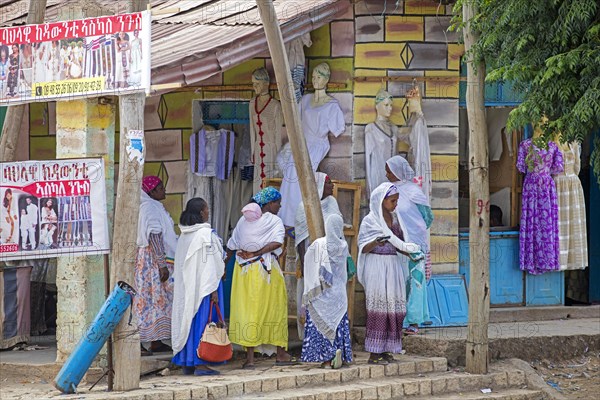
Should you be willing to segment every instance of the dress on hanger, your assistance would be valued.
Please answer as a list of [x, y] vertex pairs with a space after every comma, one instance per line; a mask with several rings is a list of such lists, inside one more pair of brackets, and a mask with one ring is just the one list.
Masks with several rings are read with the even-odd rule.
[[585, 202], [583, 189], [578, 175], [580, 170], [580, 144], [572, 143], [563, 149], [564, 171], [555, 175], [554, 179], [558, 195], [559, 232], [560, 252], [560, 270], [568, 270], [585, 269], [588, 265], [588, 257]]
[[365, 162], [368, 191], [370, 193], [378, 186], [382, 183], [387, 182], [386, 173], [385, 169], [387, 160], [397, 154], [396, 149], [397, 140], [399, 129], [395, 124], [391, 123], [386, 124], [391, 132], [391, 136], [382, 128], [381, 121], [376, 121], [365, 126]]
[[262, 187], [262, 179], [267, 178], [280, 177], [280, 172], [277, 162], [277, 154], [281, 148], [282, 144], [281, 132], [283, 124], [283, 116], [281, 106], [279, 101], [269, 95], [266, 103], [260, 108], [258, 103], [259, 95], [250, 101], [249, 108], [251, 122], [250, 125], [250, 135], [251, 153], [253, 158], [254, 168], [253, 191], [256, 194]]
[[[317, 170], [318, 166], [330, 150], [329, 131], [336, 137], [340, 136], [345, 130], [344, 116], [338, 101], [333, 98], [325, 104], [314, 107], [311, 104], [313, 93], [302, 96], [301, 104], [301, 111], [302, 127], [305, 137], [313, 172]], [[302, 199], [294, 161], [290, 151], [285, 157], [278, 157], [279, 165], [283, 172], [284, 177], [280, 191], [282, 195], [282, 206], [278, 215], [282, 219], [285, 226], [294, 226], [297, 207]]]
[[549, 142], [547, 149], [538, 148], [530, 138], [520, 143], [517, 162], [517, 167], [519, 171], [526, 174], [523, 182], [521, 219], [520, 226], [520, 269], [533, 274], [538, 274], [559, 269], [559, 229], [557, 195], [555, 183], [551, 175], [563, 172], [563, 157], [555, 142]]
[[431, 158], [429, 140], [429, 133], [426, 121], [422, 112], [412, 113], [407, 125], [412, 128], [409, 134], [399, 138], [409, 144], [410, 148], [407, 158], [415, 173], [415, 183], [419, 184], [428, 200], [431, 201], [432, 179], [432, 175]]

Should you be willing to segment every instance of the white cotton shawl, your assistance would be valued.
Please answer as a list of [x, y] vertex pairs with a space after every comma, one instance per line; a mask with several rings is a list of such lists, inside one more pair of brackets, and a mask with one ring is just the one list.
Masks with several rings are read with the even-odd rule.
[[[242, 216], [238, 222], [227, 244], [228, 250], [240, 250], [254, 252], [259, 250], [269, 243], [274, 242], [284, 244], [285, 228], [282, 221], [279, 217], [266, 211], [259, 219], [251, 222], [247, 220]], [[263, 254], [263, 259], [268, 270], [271, 270], [272, 257], [272, 253]], [[240, 264], [248, 260], [241, 258], [238, 252], [236, 258]], [[271, 252], [280, 255], [283, 249], [279, 248]]]
[[372, 192], [370, 198], [370, 212], [363, 220], [360, 225], [358, 242], [359, 248], [359, 252], [357, 264], [357, 277], [360, 283], [364, 284], [365, 253], [363, 253], [363, 248], [369, 243], [379, 237], [386, 236], [391, 236], [388, 240], [392, 245], [402, 252], [411, 253], [415, 253], [420, 251], [420, 246], [414, 243], [410, 243], [402, 218], [399, 218], [399, 223], [405, 239], [405, 241], [400, 240], [390, 229], [385, 222], [382, 211], [382, 204], [386, 194], [394, 185], [391, 183], [383, 183]]
[[432, 172], [429, 139], [429, 133], [426, 121], [422, 113], [413, 113], [409, 121], [409, 126], [412, 126], [410, 137], [410, 149], [409, 158], [412, 162], [413, 168], [417, 176], [422, 178], [422, 191], [428, 199], [431, 197], [432, 183]]
[[394, 182], [398, 190], [399, 196], [398, 204], [396, 210], [397, 215], [401, 218], [409, 235], [410, 239], [418, 244], [423, 252], [428, 252], [429, 248], [429, 235], [426, 223], [417, 205], [418, 204], [429, 207], [429, 201], [419, 186], [412, 182], [414, 173], [407, 160], [400, 156], [395, 156], [386, 161], [390, 170], [400, 181]]
[[174, 290], [172, 312], [172, 347], [175, 355], [182, 350], [186, 343], [189, 335], [192, 322], [204, 298], [217, 290], [225, 269], [223, 258], [224, 254], [221, 241], [211, 228], [210, 224], [204, 223], [191, 226], [179, 225], [182, 233], [178, 242], [176, 251], [173, 277], [174, 281]]
[[138, 227], [137, 242], [137, 247], [146, 247], [150, 244], [148, 241], [150, 234], [162, 234], [166, 255], [170, 258], [174, 257], [177, 245], [177, 237], [174, 230], [174, 224], [169, 214], [164, 207], [159, 201], [153, 199], [143, 191], [141, 190]]
[[303, 304], [308, 308], [312, 320], [319, 332], [333, 343], [336, 335], [337, 328], [347, 311], [347, 297], [346, 293], [347, 271], [348, 246], [343, 233], [343, 220], [340, 215], [329, 215], [325, 222], [326, 236], [318, 239], [310, 245], [305, 255]]
[[[309, 237], [308, 226], [303, 202], [301, 202], [298, 207], [295, 219], [295, 246], [297, 246]], [[330, 215], [336, 214], [342, 216], [336, 199], [332, 196], [329, 196], [321, 200], [321, 207], [324, 220]], [[323, 195], [324, 187], [327, 176], [325, 173], [320, 172], [316, 172], [315, 175], [319, 198], [321, 199]]]

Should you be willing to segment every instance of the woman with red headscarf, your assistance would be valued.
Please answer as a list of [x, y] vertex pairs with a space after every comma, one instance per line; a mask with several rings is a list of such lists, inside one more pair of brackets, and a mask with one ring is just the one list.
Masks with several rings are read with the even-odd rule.
[[[171, 336], [171, 321], [173, 294], [173, 284], [170, 278], [173, 268], [173, 261], [177, 244], [177, 239], [174, 229], [174, 223], [169, 214], [160, 202], [166, 198], [165, 189], [161, 179], [155, 176], [143, 177], [138, 226], [136, 266], [135, 271], [135, 283], [138, 294], [135, 299], [135, 308], [138, 316], [139, 324], [140, 341], [144, 343], [151, 342], [150, 351], [172, 351], [169, 347], [160, 342], [163, 340], [169, 340]], [[150, 355], [143, 350], [143, 355]]]

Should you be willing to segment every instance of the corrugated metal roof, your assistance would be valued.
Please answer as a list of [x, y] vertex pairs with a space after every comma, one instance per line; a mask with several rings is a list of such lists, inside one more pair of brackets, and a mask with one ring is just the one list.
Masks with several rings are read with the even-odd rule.
[[[222, 71], [268, 51], [268, 48], [255, 0], [152, 0], [151, 4], [154, 10], [166, 10], [178, 8], [179, 12], [155, 15], [152, 22], [152, 83], [180, 83], [184, 85], [194, 85]], [[345, 12], [350, 5], [349, 0], [274, 0], [277, 15], [285, 42], [289, 41], [321, 26]], [[83, 7], [99, 10], [104, 15], [111, 15], [126, 12], [128, 1], [120, 0], [99, 0], [82, 5], [80, 0], [48, 0], [45, 20], [49, 22], [58, 20], [59, 15], [65, 15], [65, 10]], [[29, 0], [0, 0], [0, 26], [9, 26], [25, 24]]]

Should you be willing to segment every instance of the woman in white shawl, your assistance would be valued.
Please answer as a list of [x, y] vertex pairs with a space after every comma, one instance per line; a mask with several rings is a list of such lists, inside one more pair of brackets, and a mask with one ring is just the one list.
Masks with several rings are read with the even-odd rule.
[[346, 291], [348, 246], [343, 233], [343, 218], [337, 214], [331, 214], [326, 218], [325, 223], [326, 236], [318, 239], [311, 244], [306, 253], [304, 260], [304, 284], [303, 303], [306, 308], [306, 320], [302, 352], [302, 362], [321, 362], [323, 367], [341, 368], [343, 362], [348, 363], [352, 361], [352, 353], [349, 323], [347, 312], [348, 301]]
[[259, 213], [245, 212], [238, 222], [227, 244], [229, 258], [237, 251], [232, 281], [229, 336], [231, 342], [246, 347], [247, 359], [243, 365], [244, 369], [254, 369], [254, 350], [270, 355], [276, 353], [276, 365], [293, 365], [297, 361], [286, 352], [288, 344], [288, 315], [287, 294], [284, 277], [278, 262], [278, 257], [281, 253], [285, 232], [284, 226], [277, 214], [281, 206], [281, 195], [275, 188], [267, 187], [253, 196], [253, 201], [261, 207], [262, 215]]
[[399, 198], [396, 213], [401, 217], [409, 239], [419, 245], [425, 256], [424, 262], [415, 263], [410, 265], [407, 285], [408, 289], [408, 302], [406, 319], [410, 326], [403, 333], [410, 335], [418, 333], [418, 325], [429, 320], [426, 285], [431, 275], [431, 269], [429, 229], [433, 221], [433, 214], [427, 198], [418, 185], [413, 183], [414, 173], [407, 160], [400, 156], [395, 156], [386, 161], [386, 177], [398, 188]]
[[173, 277], [174, 281], [173, 308], [172, 319], [178, 323], [172, 325], [172, 344], [174, 356], [172, 362], [183, 367], [183, 374], [188, 375], [218, 375], [219, 371], [211, 369], [207, 366], [208, 362], [199, 358], [196, 351], [208, 322], [219, 322], [216, 310], [211, 308], [212, 302], [217, 306], [223, 303], [223, 290], [222, 277], [225, 271], [224, 254], [221, 241], [208, 223], [209, 211], [206, 201], [201, 198], [190, 199], [180, 217], [180, 225], [181, 234], [177, 245]]
[[[302, 303], [302, 298], [304, 290], [303, 272], [302, 268], [304, 263], [304, 255], [309, 245], [310, 245], [307, 221], [303, 201], [298, 207], [295, 219], [295, 244], [298, 257], [297, 262], [297, 325], [299, 338], [302, 340], [304, 336], [304, 326], [306, 319], [305, 309]], [[333, 191], [334, 185], [330, 178], [324, 173], [316, 171], [315, 176], [319, 197], [321, 200], [321, 207], [324, 220], [330, 215], [341, 215], [337, 201], [333, 196]]]
[[164, 345], [161, 341], [170, 339], [171, 333], [172, 298], [172, 284], [169, 280], [177, 243], [173, 220], [160, 201], [166, 198], [165, 189], [161, 179], [155, 176], [145, 176], [142, 181], [141, 203], [139, 213], [135, 275], [135, 283], [138, 295], [135, 299], [135, 307], [139, 323], [140, 342], [144, 343], [152, 341], [149, 354], [142, 349], [142, 355], [149, 355], [152, 351], [163, 352], [172, 350], [169, 346]]
[[406, 277], [402, 265], [402, 257], [409, 255], [416, 260], [423, 257], [419, 245], [406, 242], [406, 230], [394, 211], [399, 197], [397, 189], [392, 183], [383, 183], [370, 194], [370, 213], [362, 220], [359, 232], [359, 254], [357, 266], [357, 276], [365, 291], [367, 316], [365, 346], [365, 350], [371, 353], [369, 364], [385, 364], [394, 361], [393, 353], [401, 353], [402, 349], [401, 341], [403, 321], [406, 314], [406, 292], [405, 285]]

